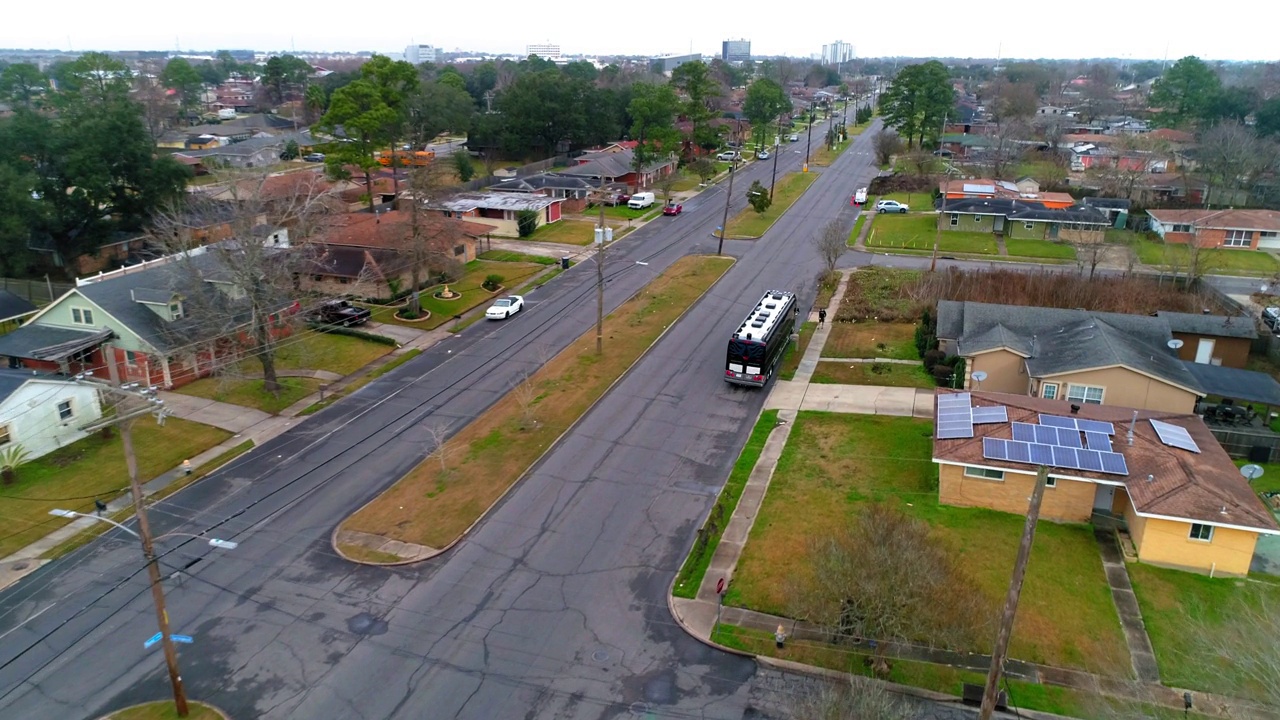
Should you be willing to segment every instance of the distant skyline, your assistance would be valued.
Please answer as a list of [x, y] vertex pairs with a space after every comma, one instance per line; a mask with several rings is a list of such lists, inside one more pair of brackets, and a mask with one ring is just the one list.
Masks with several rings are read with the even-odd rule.
[[[332, 0], [315, 0], [304, 5], [256, 4], [240, 12], [203, 14], [159, 0], [130, 0], [122, 5], [91, 0], [59, 0], [52, 8], [36, 3], [11, 3], [0, 26], [0, 47], [82, 51], [250, 49], [264, 51], [400, 53], [410, 43], [431, 44], [447, 52], [459, 49], [497, 54], [523, 54], [527, 43], [558, 43], [566, 55], [650, 55], [694, 53], [718, 56], [723, 39], [750, 39], [754, 56], [811, 57], [836, 40], [853, 44], [857, 57], [1057, 58], [1175, 59], [1190, 54], [1209, 60], [1278, 60], [1273, 32], [1260, 4], [1247, 0], [1222, 0], [1206, 11], [1190, 13], [1175, 5], [1154, 13], [1151, 3], [1120, 3], [1095, 11], [1070, 11], [1056, 4], [1023, 4], [991, 8], [989, 13], [930, 0], [913, 3], [906, 9], [889, 6], [860, 8], [829, 0], [792, 9], [774, 9], [775, 18], [762, 18], [766, 7], [740, 7], [730, 16], [720, 4], [686, 3], [654, 23], [635, 23], [624, 5], [601, 10], [502, 0], [486, 0], [482, 14], [463, 4], [453, 13], [432, 2], [384, 12]], [[880, 23], [880, 14], [894, 15], [894, 23]]]

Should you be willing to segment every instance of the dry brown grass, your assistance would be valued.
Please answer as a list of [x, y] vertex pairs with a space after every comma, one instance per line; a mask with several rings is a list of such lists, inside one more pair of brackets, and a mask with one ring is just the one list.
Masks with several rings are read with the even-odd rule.
[[596, 356], [594, 331], [583, 335], [526, 381], [534, 387], [536, 425], [531, 423], [517, 393], [508, 394], [449, 441], [443, 470], [436, 456], [427, 459], [380, 496], [346, 520], [341, 527], [434, 547], [446, 547], [468, 529], [651, 345], [657, 337], [718, 280], [733, 262], [729, 258], [687, 257], [680, 260], [605, 320], [606, 347], [604, 356]]
[[823, 357], [842, 358], [890, 358], [910, 360], [918, 359], [914, 341], [915, 325], [903, 323], [859, 323], [839, 322], [832, 324], [823, 352]]
[[827, 361], [819, 361], [811, 378], [812, 383], [896, 387], [934, 388], [938, 385], [921, 364], [906, 365], [894, 363], [854, 363]]

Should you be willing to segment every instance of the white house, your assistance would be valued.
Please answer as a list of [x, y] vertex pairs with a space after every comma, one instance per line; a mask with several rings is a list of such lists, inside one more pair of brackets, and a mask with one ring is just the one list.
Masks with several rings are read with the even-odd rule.
[[33, 459], [83, 438], [88, 434], [80, 428], [102, 417], [102, 409], [98, 389], [90, 385], [27, 370], [0, 369], [0, 453], [18, 444], [29, 453], [29, 459]]

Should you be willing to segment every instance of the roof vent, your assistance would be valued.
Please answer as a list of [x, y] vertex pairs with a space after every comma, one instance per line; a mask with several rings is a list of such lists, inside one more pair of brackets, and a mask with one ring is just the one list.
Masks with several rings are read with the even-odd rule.
[[1147, 482], [1149, 483], [1154, 481], [1154, 475], [1150, 473], [1147, 477]]
[[1072, 415], [1078, 414], [1079, 410], [1082, 408], [1077, 404], [1073, 404], [1069, 407]]

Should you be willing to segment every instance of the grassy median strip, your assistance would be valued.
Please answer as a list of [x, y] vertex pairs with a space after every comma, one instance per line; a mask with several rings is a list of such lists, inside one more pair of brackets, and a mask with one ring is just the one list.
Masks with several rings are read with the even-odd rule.
[[[747, 207], [729, 220], [726, 237], [733, 239], [758, 239], [768, 231], [779, 217], [788, 210], [791, 206], [818, 177], [813, 173], [788, 173], [779, 179], [775, 190], [772, 205], [763, 213], [757, 213], [752, 207]], [[747, 191], [744, 187], [741, 191], [744, 195]]]
[[751, 473], [762, 452], [769, 435], [778, 422], [778, 410], [765, 410], [758, 420], [713, 509], [711, 517], [700, 531], [695, 545], [680, 571], [672, 592], [673, 596], [691, 599], [695, 597], [724, 530], [735, 509]]
[[535, 463], [684, 312], [715, 283], [732, 264], [729, 258], [687, 257], [680, 260], [605, 319], [605, 355], [596, 356], [594, 331], [586, 333], [445, 443], [442, 454], [439, 449], [384, 493], [343, 522], [341, 529], [370, 533], [397, 540], [440, 548], [456, 540]]

